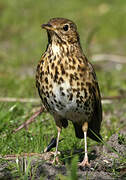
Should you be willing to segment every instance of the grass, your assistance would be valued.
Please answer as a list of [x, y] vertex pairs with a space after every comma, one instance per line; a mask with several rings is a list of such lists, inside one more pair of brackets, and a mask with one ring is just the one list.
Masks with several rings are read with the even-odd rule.
[[[103, 96], [116, 96], [123, 92], [125, 95], [126, 85], [126, 65], [119, 65], [115, 63], [105, 62], [96, 63], [92, 61], [91, 56], [93, 54], [114, 54], [126, 56], [126, 37], [125, 35], [126, 23], [125, 19], [126, 5], [125, 1], [112, 0], [111, 2], [103, 0], [84, 0], [63, 1], [47, 0], [45, 1], [23, 0], [19, 2], [15, 0], [11, 1], [5, 0], [0, 2], [0, 81], [0, 97], [38, 98], [38, 93], [35, 86], [35, 75], [36, 67], [42, 53], [46, 49], [47, 40], [46, 33], [40, 29], [40, 25], [46, 22], [53, 17], [65, 17], [74, 20], [77, 24], [81, 39], [82, 46], [86, 54], [96, 67], [96, 71], [100, 86], [101, 91]], [[46, 146], [49, 142], [52, 136], [57, 134], [55, 124], [51, 115], [45, 113], [40, 117], [37, 118], [35, 123], [31, 124], [28, 129], [24, 129], [12, 135], [12, 131], [30, 117], [32, 113], [36, 110], [36, 105], [29, 103], [22, 104], [20, 103], [1, 103], [0, 104], [0, 154], [4, 155], [9, 154], [19, 154], [23, 152], [35, 152], [39, 153], [43, 151]], [[126, 101], [125, 99], [121, 101], [115, 101], [111, 104], [104, 104], [103, 107], [105, 121], [103, 121], [102, 126], [101, 133], [105, 141], [107, 141], [111, 135], [120, 131], [125, 125], [123, 118], [126, 118], [125, 107]], [[69, 123], [69, 128], [62, 131], [61, 138], [65, 137], [64, 141], [60, 143], [59, 150], [64, 151], [70, 149], [83, 148], [83, 142], [75, 137], [74, 131], [71, 123]], [[88, 145], [89, 153], [96, 143], [90, 139]], [[94, 32], [91, 38], [90, 37], [92, 32]], [[116, 174], [117, 170], [113, 168]], [[126, 161], [124, 158], [122, 162]]]

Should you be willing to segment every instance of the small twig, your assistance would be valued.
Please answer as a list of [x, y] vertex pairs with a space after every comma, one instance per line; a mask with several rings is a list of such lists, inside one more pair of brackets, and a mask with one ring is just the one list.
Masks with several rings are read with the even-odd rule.
[[[32, 98], [34, 99], [26, 98], [12, 98], [6, 97], [8, 98], [2, 97], [0, 98], [0, 102], [13, 102], [28, 103], [39, 103], [40, 101], [40, 99], [36, 99]], [[105, 97], [102, 97], [102, 100], [108, 100], [121, 99], [126, 98], [126, 97], [122, 96], [109, 96]]]
[[110, 96], [102, 97], [102, 104], [108, 104], [112, 103], [113, 100], [118, 100], [125, 99], [126, 97], [126, 96], [122, 95], [123, 96], [119, 95], [121, 96]]
[[107, 100], [116, 100], [125, 99], [126, 97], [126, 96], [122, 95], [124, 96], [119, 95], [121, 96], [108, 96], [102, 97], [102, 101]]
[[39, 103], [40, 101], [40, 99], [36, 98], [37, 99], [31, 98], [16, 98], [4, 97], [0, 97], [0, 102], [14, 102], [27, 103]]
[[111, 54], [96, 54], [91, 57], [92, 61], [98, 62], [101, 61], [110, 61], [122, 64], [126, 64], [126, 57], [124, 56], [115, 55]]
[[45, 153], [29, 153], [15, 154], [9, 154], [4, 156], [0, 154], [0, 159], [9, 160], [18, 160], [16, 159], [20, 160], [24, 160], [22, 159], [27, 160], [25, 159], [31, 157], [38, 158], [45, 160], [49, 160], [52, 155], [54, 155], [54, 152], [47, 152]]
[[25, 122], [17, 128], [14, 130], [13, 129], [13, 133], [15, 133], [23, 128], [25, 128], [30, 124], [35, 121], [35, 118], [41, 114], [41, 113], [46, 111], [44, 111], [44, 107], [42, 107], [37, 111]]

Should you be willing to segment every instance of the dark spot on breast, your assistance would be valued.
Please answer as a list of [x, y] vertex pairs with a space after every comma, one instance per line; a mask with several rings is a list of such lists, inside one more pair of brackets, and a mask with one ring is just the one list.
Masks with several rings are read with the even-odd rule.
[[49, 94], [50, 93], [46, 92], [46, 95], [49, 99]]
[[75, 63], [76, 65], [76, 62], [74, 58], [72, 60], [74, 65]]
[[77, 105], [79, 105], [80, 101], [77, 99], [76, 101]]
[[82, 61], [83, 57], [82, 57], [78, 59], [78, 60], [81, 65]]
[[50, 83], [49, 88], [52, 88], [52, 84], [51, 85]]
[[80, 96], [80, 100], [83, 101], [83, 96]]
[[48, 85], [48, 78], [46, 76], [45, 81]]
[[57, 102], [61, 105], [62, 104], [61, 101]]
[[84, 67], [81, 67], [81, 71], [86, 71], [86, 67], [82, 66]]
[[87, 101], [85, 101], [84, 106], [88, 107], [89, 106], [89, 102]]
[[43, 73], [41, 71], [40, 75], [40, 79], [42, 79]]
[[73, 87], [73, 92], [76, 92], [78, 90], [74, 88]]
[[57, 102], [61, 105], [60, 106], [64, 107], [64, 106], [61, 101]]
[[57, 103], [57, 101], [58, 100], [54, 99], [54, 102]]
[[56, 107], [59, 107], [59, 104], [56, 104]]
[[41, 75], [44, 75], [44, 71], [43, 72], [42, 70]]
[[41, 64], [45, 63], [44, 62], [44, 60], [41, 60]]
[[70, 78], [73, 79], [74, 78], [73, 74], [70, 74]]
[[61, 96], [65, 96], [65, 93], [64, 92], [60, 93], [63, 95]]
[[65, 62], [66, 66], [68, 63], [66, 60]]
[[68, 73], [67, 72], [65, 73], [66, 77], [68, 77]]
[[69, 100], [72, 101], [73, 97], [73, 96], [72, 92], [69, 97]]
[[62, 74], [63, 76], [65, 73], [65, 71], [62, 63], [60, 66]]
[[67, 46], [66, 56], [68, 57], [69, 55], [69, 51]]
[[72, 87], [72, 79], [70, 78], [69, 82]]
[[53, 94], [52, 90], [51, 89], [49, 92], [52, 96]]
[[81, 86], [84, 86], [84, 84], [85, 83], [81, 82]]
[[53, 80], [53, 73], [51, 71], [51, 77]]
[[54, 61], [51, 66], [52, 69], [54, 69]]
[[57, 60], [57, 64], [58, 66], [61, 62], [61, 58], [59, 58], [58, 62]]
[[53, 104], [53, 101], [51, 101], [51, 104]]
[[47, 71], [49, 75], [49, 66], [47, 66]]
[[48, 56], [49, 60], [50, 59], [52, 55], [51, 56], [51, 51]]
[[71, 70], [75, 70], [75, 66], [70, 67], [73, 69]]
[[88, 96], [87, 91], [84, 87], [84, 90], [85, 98], [87, 98], [87, 94]]
[[80, 94], [80, 92], [77, 92], [77, 93], [76, 97], [79, 98]]
[[63, 87], [60, 87], [60, 91], [63, 91]]
[[60, 76], [59, 81], [63, 83], [64, 81], [62, 77], [61, 78]]
[[82, 69], [81, 68], [79, 64], [77, 69], [78, 71]]
[[55, 69], [54, 82], [57, 82], [58, 76], [59, 72], [58, 74], [58, 69], [56, 65]]
[[79, 77], [83, 77], [83, 74], [82, 73], [78, 74], [81, 76]]
[[65, 73], [64, 67], [62, 70], [62, 75], [66, 74]]
[[72, 62], [72, 60], [69, 56], [69, 60], [68, 58], [69, 62]]
[[72, 66], [70, 64], [69, 67], [70, 71], [72, 68]]
[[48, 75], [48, 73], [49, 72], [45, 71], [45, 75]]
[[52, 60], [50, 57], [50, 62], [51, 64]]

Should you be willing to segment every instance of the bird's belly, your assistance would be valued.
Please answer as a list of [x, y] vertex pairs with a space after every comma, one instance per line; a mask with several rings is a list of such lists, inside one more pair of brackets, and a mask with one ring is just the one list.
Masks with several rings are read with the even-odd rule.
[[[55, 83], [53, 84], [52, 95], [47, 98], [47, 105], [48, 103], [50, 113], [57, 115], [72, 121], [81, 121], [83, 120], [88, 121], [90, 112], [90, 107], [86, 107], [84, 101], [77, 102], [79, 101], [78, 100], [76, 96], [76, 93], [73, 93], [72, 89], [69, 83], [65, 82], [60, 85], [55, 84]], [[84, 97], [84, 94], [83, 95]]]

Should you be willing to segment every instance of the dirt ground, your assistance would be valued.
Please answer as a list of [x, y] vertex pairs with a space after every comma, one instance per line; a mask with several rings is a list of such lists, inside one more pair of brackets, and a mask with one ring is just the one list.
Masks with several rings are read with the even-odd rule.
[[[78, 168], [77, 175], [79, 180], [86, 179], [97, 179], [116, 179], [115, 173], [115, 172], [112, 172], [112, 169], [115, 169], [116, 173], [116, 175], [118, 171], [118, 177], [117, 179], [125, 179], [126, 177], [126, 165], [125, 163], [121, 164], [118, 153], [122, 155], [122, 156], [126, 156], [126, 146], [122, 143], [122, 139], [120, 143], [120, 135], [116, 134], [113, 134], [107, 143], [107, 145], [94, 146], [92, 151], [89, 155], [90, 162], [91, 164], [91, 168]], [[48, 159], [49, 153], [45, 153], [40, 156], [36, 157], [33, 156], [31, 162], [31, 171], [29, 177], [30, 180], [32, 176], [34, 173], [34, 179], [39, 180], [41, 176], [42, 177], [47, 180], [52, 180], [56, 178], [58, 174], [61, 174], [65, 176], [69, 174], [70, 174], [65, 165], [55, 165], [55, 166], [50, 163], [45, 162], [44, 159]], [[8, 168], [9, 165], [14, 163], [16, 161], [15, 160], [12, 156], [11, 158], [6, 156], [6, 161], [1, 163], [0, 166], [0, 180], [9, 179], [16, 179], [20, 178], [18, 176], [14, 178], [13, 173], [13, 171]], [[21, 168], [23, 167], [22, 171], [25, 171], [25, 167], [21, 165], [21, 161], [19, 159], [18, 163], [20, 168]], [[121, 134], [126, 135], [124, 131], [123, 131], [118, 134]], [[63, 153], [60, 154], [63, 156]], [[77, 150], [80, 151], [82, 150]]]

